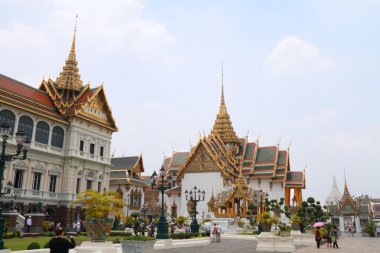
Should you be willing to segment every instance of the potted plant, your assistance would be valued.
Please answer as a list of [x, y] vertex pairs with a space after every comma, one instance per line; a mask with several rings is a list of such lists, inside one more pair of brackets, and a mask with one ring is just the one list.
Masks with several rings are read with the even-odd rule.
[[154, 251], [155, 238], [148, 237], [144, 236], [130, 236], [120, 241], [122, 250], [122, 253], [132, 253], [130, 252], [137, 253], [150, 253]]
[[293, 216], [292, 216], [290, 220], [291, 224], [293, 230], [298, 231], [300, 227], [300, 225], [302, 221], [300, 217], [296, 215], [295, 215]]
[[184, 224], [185, 223], [189, 220], [187, 218], [183, 216], [180, 216], [176, 218], [175, 222], [178, 226], [178, 228], [182, 228]]
[[92, 189], [89, 189], [77, 195], [77, 199], [71, 204], [82, 204], [82, 208], [85, 214], [85, 227], [87, 231], [91, 238], [91, 241], [101, 242], [105, 241], [111, 230], [114, 219], [108, 217], [111, 215], [119, 216], [122, 215], [123, 208], [124, 206], [124, 202], [118, 192], [98, 192]]
[[289, 226], [285, 223], [282, 222], [278, 225], [279, 229], [279, 235], [282, 237], [289, 237], [291, 232], [291, 226]]
[[373, 220], [369, 220], [365, 225], [363, 229], [363, 232], [367, 234], [371, 237], [374, 237], [375, 235], [376, 228], [376, 224]]
[[266, 212], [264, 212], [261, 216], [261, 222], [263, 226], [263, 231], [265, 232], [269, 232], [271, 231], [272, 223], [272, 218], [270, 214]]
[[244, 224], [244, 222], [240, 219], [235, 223], [241, 228], [243, 228]]

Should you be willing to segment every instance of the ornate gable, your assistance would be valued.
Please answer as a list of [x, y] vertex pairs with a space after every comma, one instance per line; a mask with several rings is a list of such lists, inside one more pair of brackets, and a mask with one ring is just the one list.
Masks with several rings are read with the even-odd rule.
[[197, 149], [195, 150], [194, 154], [191, 158], [190, 160], [184, 168], [184, 172], [187, 173], [194, 173], [215, 172], [219, 172], [218, 166], [213, 159], [208, 153], [203, 145], [199, 145]]

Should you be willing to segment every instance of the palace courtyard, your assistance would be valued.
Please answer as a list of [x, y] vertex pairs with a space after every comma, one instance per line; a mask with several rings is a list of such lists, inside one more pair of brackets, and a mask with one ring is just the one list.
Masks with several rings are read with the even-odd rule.
[[[327, 248], [325, 243], [321, 245], [321, 248], [300, 246], [297, 247], [296, 253], [307, 253], [322, 252], [326, 253], [333, 252], [356, 253], [380, 253], [380, 238], [356, 237], [341, 237], [338, 242], [339, 250], [332, 248]], [[196, 246], [184, 248], [175, 248], [169, 249], [155, 250], [156, 253], [191, 253], [195, 252], [200, 253], [211, 253], [215, 252], [234, 253], [238, 252], [241, 253], [250, 253], [255, 252], [260, 253], [254, 249], [256, 249], [257, 241], [252, 240], [238, 239], [222, 239], [222, 243], [214, 243], [210, 245]]]

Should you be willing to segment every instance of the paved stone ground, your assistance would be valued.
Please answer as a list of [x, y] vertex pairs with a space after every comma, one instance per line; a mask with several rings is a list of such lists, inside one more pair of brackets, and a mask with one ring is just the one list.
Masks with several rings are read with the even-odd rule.
[[[340, 249], [328, 248], [326, 244], [322, 244], [320, 249], [317, 249], [316, 246], [312, 247], [297, 246], [296, 253], [328, 253], [332, 252], [353, 253], [380, 253], [380, 238], [356, 237], [341, 237], [338, 242]], [[206, 245], [189, 247], [168, 249], [156, 250], [153, 252], [158, 253], [213, 253], [219, 252], [232, 253], [264, 253], [254, 250], [256, 249], [257, 241], [240, 239], [225, 239], [220, 243], [214, 243], [210, 245]]]
[[317, 249], [316, 246], [312, 247], [307, 247], [297, 250], [296, 253], [314, 253], [319, 252], [328, 253], [333, 252], [356, 253], [380, 253], [380, 238], [360, 237], [339, 237], [338, 243], [339, 249], [328, 248], [326, 243], [322, 244], [320, 249]]
[[175, 248], [169, 249], [155, 250], [154, 253], [210, 253], [222, 252], [225, 253], [264, 253], [262, 252], [256, 251], [257, 241], [252, 240], [236, 239], [222, 239], [221, 243], [213, 243], [209, 245], [195, 246], [191, 247]]

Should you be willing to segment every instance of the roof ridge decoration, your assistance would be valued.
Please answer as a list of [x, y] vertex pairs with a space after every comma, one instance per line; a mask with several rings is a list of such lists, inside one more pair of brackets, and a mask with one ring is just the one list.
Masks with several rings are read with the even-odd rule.
[[67, 90], [78, 91], [82, 88], [82, 81], [80, 80], [80, 76], [79, 72], [78, 63], [76, 59], [76, 51], [75, 49], [76, 45], [77, 17], [79, 16], [76, 16], [74, 34], [71, 47], [68, 58], [65, 62], [65, 64], [59, 76], [58, 78], [57, 76], [56, 82], [58, 86], [58, 88]]
[[232, 123], [225, 104], [224, 93], [223, 72], [223, 63], [222, 66], [222, 83], [221, 100], [218, 114], [213, 127], [211, 133], [212, 134], [218, 133], [223, 141], [223, 142], [227, 144], [228, 143], [238, 144], [239, 143], [238, 138], [233, 128]]
[[218, 139], [212, 143], [216, 143], [214, 144], [218, 146], [219, 149], [227, 160], [232, 164], [234, 164], [238, 165], [237, 162], [238, 162], [237, 159], [236, 159], [227, 152], [228, 148], [227, 147], [223, 141], [220, 135], [216, 132], [217, 133], [212, 134], [207, 138], [211, 141], [215, 140], [213, 139]]

